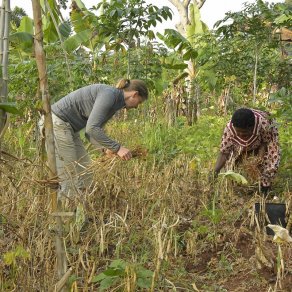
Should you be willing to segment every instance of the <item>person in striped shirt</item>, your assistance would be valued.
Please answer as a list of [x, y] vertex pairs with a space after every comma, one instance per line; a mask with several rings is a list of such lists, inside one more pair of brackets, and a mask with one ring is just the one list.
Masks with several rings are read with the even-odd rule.
[[215, 175], [217, 175], [227, 162], [233, 159], [235, 161], [240, 161], [243, 156], [251, 154], [258, 156], [259, 159], [258, 168], [260, 172], [260, 189], [263, 194], [267, 195], [270, 189], [272, 181], [276, 174], [279, 166], [280, 158], [280, 149], [278, 136], [278, 131], [274, 121], [271, 117], [270, 113], [258, 110], [246, 108], [241, 108], [235, 111], [231, 119], [226, 126], [222, 138], [220, 150], [215, 167]]

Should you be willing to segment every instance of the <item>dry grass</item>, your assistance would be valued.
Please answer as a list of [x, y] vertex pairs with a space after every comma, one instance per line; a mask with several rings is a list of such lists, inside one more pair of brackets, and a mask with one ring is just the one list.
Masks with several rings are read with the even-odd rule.
[[[167, 164], [158, 161], [147, 155], [147, 151], [141, 148], [136, 151], [136, 158], [128, 162], [124, 162], [115, 157], [102, 157], [96, 160], [90, 169], [94, 175], [94, 181], [87, 191], [74, 198], [67, 199], [64, 208], [67, 212], [77, 210], [87, 218], [77, 222], [73, 216], [64, 218], [64, 237], [68, 266], [72, 267], [74, 279], [70, 283], [72, 291], [98, 291], [98, 284], [91, 282], [94, 276], [105, 270], [111, 260], [120, 258], [129, 263], [140, 264], [154, 273], [151, 287], [153, 291], [194, 291], [195, 286], [201, 291], [267, 291], [276, 287], [275, 272], [267, 267], [257, 270], [255, 264], [256, 238], [254, 232], [254, 227], [250, 227], [251, 216], [250, 211], [254, 203], [258, 198], [254, 196], [244, 196], [240, 197], [233, 195], [223, 183], [212, 186], [208, 183], [206, 174], [190, 165], [188, 157], [181, 155]], [[1, 162], [0, 250], [2, 255], [0, 262], [0, 290], [5, 291], [49, 291], [57, 283], [54, 238], [55, 226], [54, 217], [50, 216], [48, 184], [43, 181], [41, 175], [43, 168], [40, 162], [23, 160], [3, 154]], [[109, 291], [138, 291], [135, 270], [129, 266], [126, 276]], [[289, 291], [289, 282], [292, 278], [292, 260], [291, 249], [283, 246], [282, 251], [285, 264], [285, 269], [280, 291]], [[275, 252], [277, 248], [266, 235], [260, 234], [262, 245]], [[7, 255], [13, 256], [12, 263], [7, 263]], [[19, 246], [25, 251], [15, 252]], [[283, 197], [289, 197], [290, 193], [283, 193]]]

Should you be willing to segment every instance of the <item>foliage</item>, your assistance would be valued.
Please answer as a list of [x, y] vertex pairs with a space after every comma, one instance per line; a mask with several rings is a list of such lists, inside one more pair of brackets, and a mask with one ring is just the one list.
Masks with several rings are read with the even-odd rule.
[[30, 257], [30, 253], [23, 248], [23, 247], [19, 245], [17, 246], [16, 246], [15, 250], [10, 251], [4, 254], [3, 258], [5, 264], [11, 266], [9, 265], [16, 266], [17, 262], [18, 259], [22, 259], [24, 260], [29, 258]]
[[275, 107], [277, 117], [281, 117], [286, 120], [286, 121], [291, 122], [292, 118], [292, 97], [290, 92], [285, 88], [282, 88], [276, 92], [272, 94], [268, 102], [272, 104], [276, 104], [276, 109]]
[[153, 5], [145, 5], [145, 1], [114, 0], [109, 3], [102, 1], [96, 6], [94, 6], [91, 10], [99, 12], [99, 16], [97, 16], [85, 8], [84, 4], [80, 1], [79, 5], [73, 7], [70, 15], [72, 24], [76, 33], [64, 43], [67, 50], [74, 50], [81, 44], [85, 45], [93, 51], [100, 48], [105, 45], [107, 50], [124, 51], [126, 47], [133, 48], [133, 41], [139, 45], [140, 38], [146, 37], [150, 40], [154, 38], [154, 33], [150, 28], [157, 25], [157, 21], [162, 23], [162, 19], [167, 19], [172, 17], [169, 7], [159, 8]]
[[19, 27], [21, 22], [21, 20], [24, 16], [28, 16], [27, 15], [23, 8], [16, 6], [15, 6], [13, 10], [11, 12], [11, 20], [12, 24], [16, 26], [17, 27]]
[[15, 103], [5, 102], [1, 102], [0, 105], [0, 109], [4, 110], [6, 112], [14, 114], [20, 114], [20, 112], [17, 108], [16, 104]]
[[[239, 103], [242, 99], [242, 95], [246, 97], [244, 102], [248, 104], [251, 100], [252, 91], [256, 81], [257, 92], [264, 90], [269, 90], [279, 77], [279, 70], [277, 67], [281, 61], [279, 40], [273, 37], [277, 25], [274, 21], [279, 15], [278, 6], [273, 5], [269, 6], [260, 0], [253, 4], [245, 4], [245, 8], [241, 12], [227, 13], [224, 19], [216, 23], [217, 28], [216, 33], [219, 42], [214, 57], [218, 60], [214, 63], [220, 83], [225, 86], [224, 78], [234, 76], [237, 87], [241, 87], [241, 96], [237, 97]], [[229, 25], [224, 23], [228, 21]]]
[[[119, 259], [120, 260], [114, 260], [105, 271], [96, 276], [93, 276], [92, 283], [99, 282], [100, 284], [99, 290], [102, 291], [107, 289], [121, 282], [123, 278], [125, 278], [129, 272], [131, 265], [123, 260]], [[133, 266], [136, 280], [137, 282], [137, 287], [147, 289], [151, 288], [151, 283], [153, 272], [139, 265], [135, 265], [137, 266]]]
[[238, 173], [234, 172], [230, 170], [228, 171], [224, 173], [224, 172], [219, 174], [219, 176], [222, 176], [224, 178], [230, 179], [240, 184], [247, 185], [248, 183], [248, 182], [245, 177]]

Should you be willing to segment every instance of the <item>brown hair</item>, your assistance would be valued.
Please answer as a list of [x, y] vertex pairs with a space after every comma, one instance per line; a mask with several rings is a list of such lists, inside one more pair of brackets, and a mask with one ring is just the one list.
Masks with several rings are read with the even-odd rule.
[[148, 91], [146, 83], [144, 81], [137, 79], [131, 79], [133, 80], [126, 79], [122, 79], [116, 84], [116, 88], [125, 90], [126, 91], [138, 91], [139, 94], [143, 99], [144, 100], [148, 99]]

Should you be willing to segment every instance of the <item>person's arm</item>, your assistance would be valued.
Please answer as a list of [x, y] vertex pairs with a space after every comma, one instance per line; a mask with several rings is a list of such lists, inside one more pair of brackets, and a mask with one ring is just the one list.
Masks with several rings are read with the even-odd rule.
[[217, 159], [214, 170], [216, 176], [217, 175], [218, 175], [220, 171], [224, 166], [226, 162], [228, 157], [227, 156], [227, 155], [221, 152], [220, 152]]
[[263, 157], [263, 170], [261, 174], [261, 185], [262, 189], [266, 189], [270, 188], [271, 182], [276, 174], [279, 166], [280, 158], [280, 148], [278, 134], [278, 130], [276, 126], [273, 121], [269, 121], [262, 129], [263, 133], [263, 145], [266, 145], [266, 151]]
[[132, 156], [130, 150], [122, 146], [117, 142], [108, 137], [104, 131], [103, 127], [106, 123], [114, 114], [113, 108], [114, 108], [115, 99], [112, 92], [109, 91], [104, 93], [102, 98], [97, 98], [90, 115], [87, 122], [85, 135], [92, 144], [99, 144], [109, 150], [115, 153], [124, 160], [129, 160]]
[[215, 176], [217, 176], [222, 168], [224, 167], [232, 150], [233, 144], [231, 139], [231, 135], [232, 135], [228, 127], [226, 126], [224, 130], [222, 138], [220, 147], [220, 151], [215, 165], [214, 172]]

